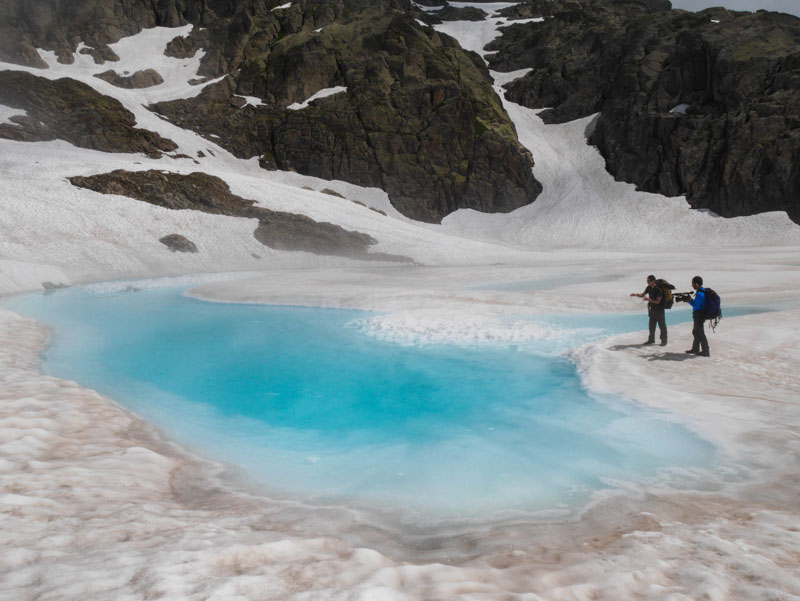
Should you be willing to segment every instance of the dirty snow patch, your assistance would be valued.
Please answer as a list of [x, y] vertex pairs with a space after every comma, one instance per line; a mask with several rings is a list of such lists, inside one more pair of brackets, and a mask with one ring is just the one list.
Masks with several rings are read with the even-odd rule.
[[347, 91], [347, 87], [341, 86], [335, 86], [337, 87], [328, 88], [321, 90], [310, 97], [302, 103], [294, 103], [286, 107], [291, 110], [300, 110], [305, 108], [312, 102], [318, 99]]

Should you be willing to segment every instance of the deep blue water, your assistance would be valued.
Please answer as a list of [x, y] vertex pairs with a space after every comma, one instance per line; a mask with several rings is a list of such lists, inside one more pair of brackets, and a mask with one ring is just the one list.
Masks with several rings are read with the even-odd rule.
[[[3, 304], [54, 327], [54, 337], [44, 359], [45, 372], [74, 380], [108, 395], [210, 458], [236, 464], [273, 494], [306, 500], [398, 508], [433, 518], [473, 518], [511, 510], [530, 512], [579, 504], [612, 481], [656, 478], [664, 467], [708, 466], [718, 459], [711, 445], [655, 412], [621, 400], [592, 398], [582, 388], [572, 363], [557, 354], [558, 347], [647, 326], [644, 314], [526, 317], [573, 331], [564, 341], [511, 346], [403, 345], [369, 336], [359, 325], [369, 314], [355, 311], [210, 303], [182, 296], [182, 289], [170, 288], [110, 294], [78, 288], [11, 299]], [[670, 322], [688, 321], [688, 311], [671, 311]]]

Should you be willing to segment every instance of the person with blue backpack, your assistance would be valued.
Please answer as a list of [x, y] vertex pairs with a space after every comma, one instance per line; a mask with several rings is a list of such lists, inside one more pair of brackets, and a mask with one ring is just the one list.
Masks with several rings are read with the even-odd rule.
[[693, 343], [691, 349], [684, 351], [687, 353], [710, 358], [709, 346], [704, 327], [705, 319], [718, 320], [721, 315], [719, 296], [711, 289], [703, 286], [703, 278], [695, 275], [692, 279], [692, 287], [695, 291], [695, 297], [685, 299], [693, 308]]

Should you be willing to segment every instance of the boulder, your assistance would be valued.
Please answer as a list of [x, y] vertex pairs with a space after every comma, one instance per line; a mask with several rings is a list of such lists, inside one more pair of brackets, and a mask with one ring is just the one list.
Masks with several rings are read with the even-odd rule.
[[135, 72], [131, 75], [125, 76], [117, 74], [115, 70], [109, 70], [94, 76], [105, 81], [117, 87], [129, 89], [135, 89], [151, 87], [162, 84], [164, 81], [158, 72], [152, 69], [148, 69]]
[[196, 245], [185, 237], [179, 234], [170, 234], [159, 239], [159, 241], [173, 252], [193, 253], [197, 253], [198, 249]]

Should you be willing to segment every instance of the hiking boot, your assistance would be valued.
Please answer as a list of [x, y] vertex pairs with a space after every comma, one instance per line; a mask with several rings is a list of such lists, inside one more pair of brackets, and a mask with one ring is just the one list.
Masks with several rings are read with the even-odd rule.
[[705, 357], [710, 357], [710, 352], [708, 351], [702, 351], [695, 354], [698, 356]]
[[698, 354], [699, 351], [692, 349], [688, 349], [690, 350], [686, 350], [685, 353], [690, 354]]
[[647, 340], [647, 341], [642, 344], [644, 345], [652, 345], [656, 342], [653, 340]]
[[667, 345], [667, 341], [665, 340], [663, 341], [661, 341], [660, 346], [665, 346]]

